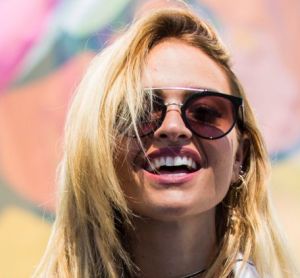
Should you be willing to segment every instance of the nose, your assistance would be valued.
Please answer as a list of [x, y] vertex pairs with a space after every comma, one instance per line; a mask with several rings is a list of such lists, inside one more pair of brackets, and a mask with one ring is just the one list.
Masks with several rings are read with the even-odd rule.
[[180, 105], [176, 104], [177, 103], [167, 104], [167, 109], [165, 117], [160, 127], [155, 131], [154, 136], [157, 139], [161, 139], [168, 140], [171, 142], [176, 142], [180, 140], [187, 140], [191, 138], [192, 137], [192, 133], [186, 126], [182, 118], [181, 113]]

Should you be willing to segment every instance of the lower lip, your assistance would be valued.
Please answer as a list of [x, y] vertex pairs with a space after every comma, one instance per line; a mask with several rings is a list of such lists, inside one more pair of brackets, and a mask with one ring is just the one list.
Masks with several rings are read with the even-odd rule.
[[143, 170], [144, 174], [145, 177], [152, 182], [157, 184], [164, 185], [181, 185], [189, 182], [198, 174], [201, 169], [200, 170], [190, 173], [182, 173], [168, 174], [164, 174], [156, 175], [158, 174], [153, 174], [145, 170]]

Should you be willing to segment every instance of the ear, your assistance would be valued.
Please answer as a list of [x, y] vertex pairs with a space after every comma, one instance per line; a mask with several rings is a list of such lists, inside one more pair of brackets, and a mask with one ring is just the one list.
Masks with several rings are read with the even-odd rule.
[[235, 160], [233, 166], [232, 180], [230, 181], [233, 183], [237, 181], [238, 181], [240, 173], [244, 168], [244, 161], [247, 159], [245, 159], [248, 154], [249, 148], [249, 139], [247, 135], [242, 135], [239, 139], [238, 146], [235, 155]]

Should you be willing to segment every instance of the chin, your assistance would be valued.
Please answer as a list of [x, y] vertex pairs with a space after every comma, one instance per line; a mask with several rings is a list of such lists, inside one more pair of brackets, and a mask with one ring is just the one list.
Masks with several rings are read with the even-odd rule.
[[148, 198], [144, 198], [143, 202], [131, 206], [134, 213], [138, 215], [146, 218], [150, 218], [154, 220], [165, 221], [181, 221], [188, 218], [198, 216], [212, 210], [216, 204], [214, 203], [208, 203], [207, 200], [200, 200], [199, 198], [195, 199], [190, 196], [184, 196], [184, 193], [175, 191], [175, 192], [159, 192], [156, 194], [160, 196], [148, 196]]

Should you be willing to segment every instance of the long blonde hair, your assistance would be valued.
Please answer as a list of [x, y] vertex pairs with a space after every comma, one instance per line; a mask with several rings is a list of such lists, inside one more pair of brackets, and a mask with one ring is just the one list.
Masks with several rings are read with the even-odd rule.
[[64, 155], [59, 170], [60, 197], [56, 219], [46, 252], [34, 277], [72, 277], [76, 278], [99, 277], [107, 277], [111, 278], [129, 276], [135, 271], [134, 265], [124, 246], [123, 226], [130, 225], [131, 215], [122, 192], [115, 165], [115, 157], [119, 147], [120, 130], [124, 130], [129, 127], [135, 129], [135, 119], [143, 110], [143, 91], [141, 85], [141, 77], [149, 51], [162, 40], [168, 38], [176, 38], [203, 51], [225, 71], [231, 86], [231, 94], [243, 97], [245, 106], [244, 124], [239, 133], [248, 139], [247, 155], [243, 165], [245, 173], [239, 183], [231, 186], [223, 202], [217, 206], [216, 215], [217, 235], [220, 251], [205, 277], [228, 277], [231, 273], [238, 253], [242, 253], [245, 261], [250, 260], [254, 263], [261, 277], [294, 277], [294, 273], [287, 254], [283, 247], [283, 242], [273, 220], [266, 183], [269, 166], [265, 146], [249, 104], [241, 86], [231, 69], [229, 63], [229, 56], [213, 29], [187, 9], [177, 8], [165, 8], [144, 15], [133, 24], [109, 46], [95, 57], [77, 90], [67, 120], [65, 132]]

